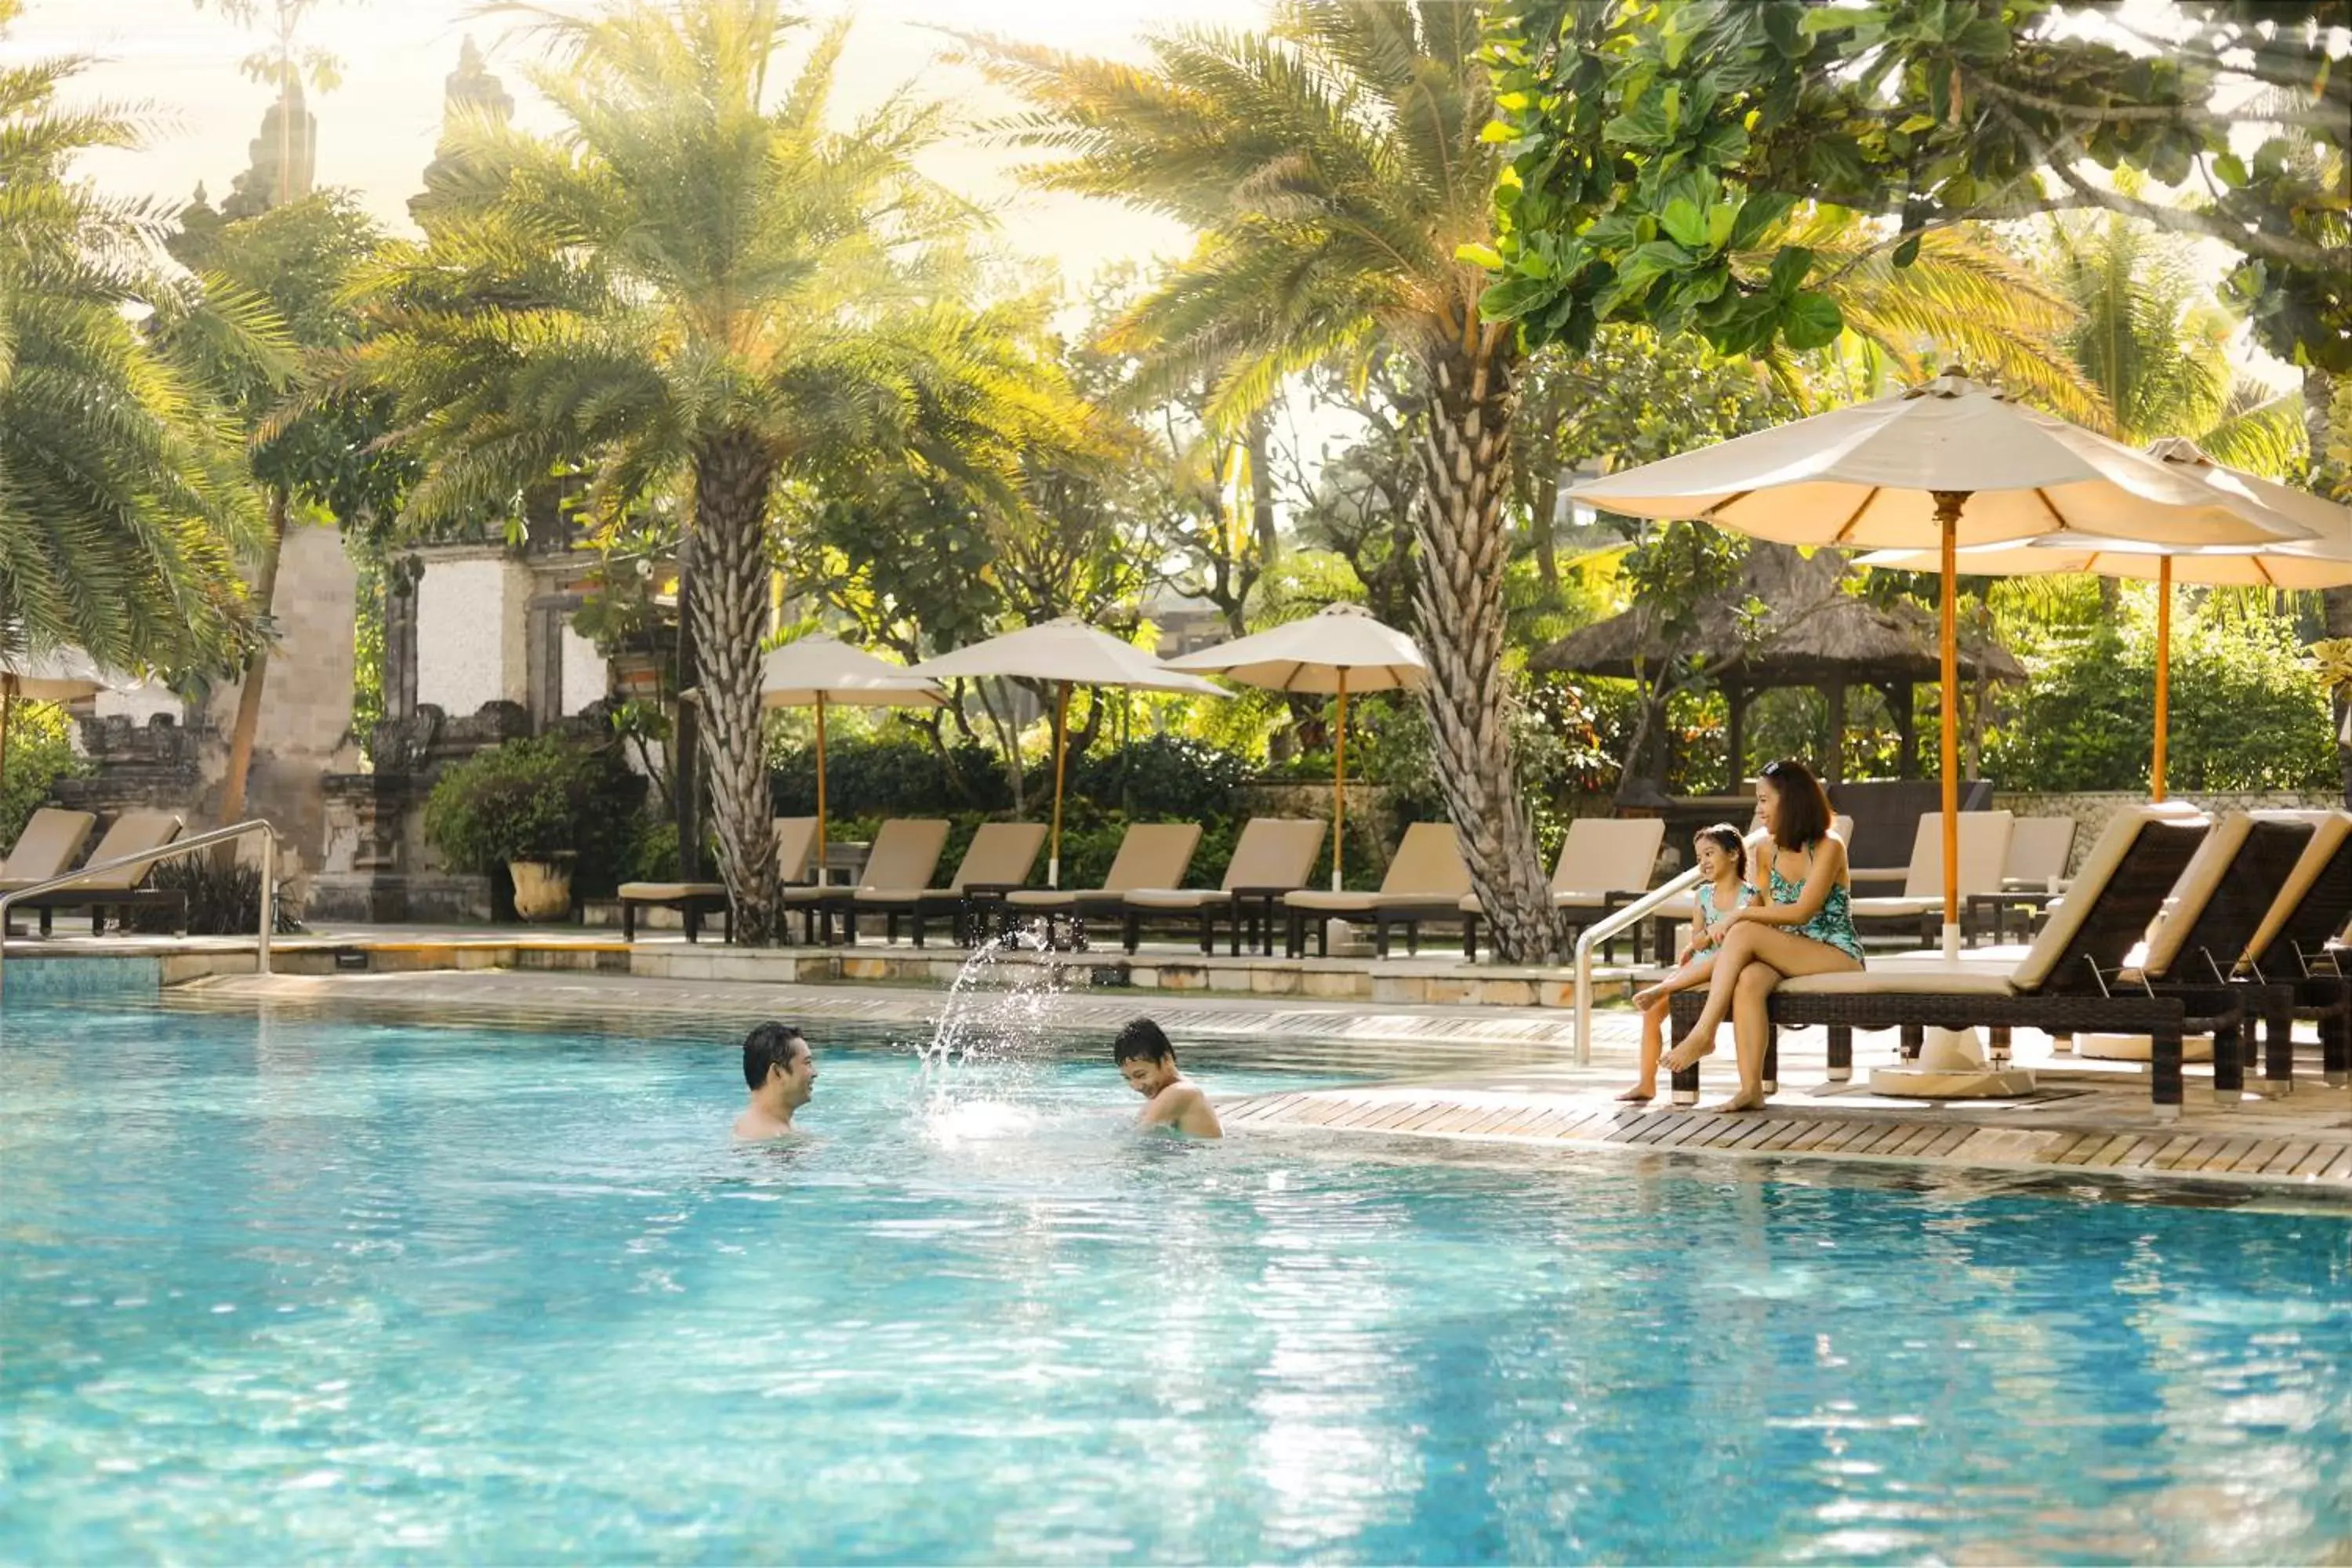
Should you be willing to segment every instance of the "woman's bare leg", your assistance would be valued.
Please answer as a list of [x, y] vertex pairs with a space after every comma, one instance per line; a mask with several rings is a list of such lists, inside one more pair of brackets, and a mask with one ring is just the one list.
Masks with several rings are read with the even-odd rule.
[[1706, 1000], [1697, 1022], [1664, 1060], [1668, 1070], [1681, 1071], [1714, 1051], [1717, 1034], [1728, 1013], [1738, 975], [1755, 952], [1754, 933], [1761, 929], [1749, 921], [1734, 924], [1711, 963]]
[[1855, 970], [1860, 963], [1830, 944], [1784, 930], [1748, 926], [1755, 933], [1748, 942], [1748, 958], [1734, 988], [1732, 1013], [1740, 1085], [1738, 1092], [1714, 1109], [1726, 1112], [1759, 1109], [1766, 1102], [1761, 1080], [1763, 1063], [1770, 1037], [1769, 1012], [1770, 992], [1785, 976]]

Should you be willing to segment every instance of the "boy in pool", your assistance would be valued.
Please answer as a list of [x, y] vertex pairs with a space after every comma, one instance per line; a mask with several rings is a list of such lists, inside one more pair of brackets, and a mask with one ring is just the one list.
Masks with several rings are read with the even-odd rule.
[[817, 1075], [812, 1048], [795, 1026], [772, 1021], [754, 1026], [743, 1041], [743, 1072], [751, 1092], [749, 1103], [733, 1125], [733, 1136], [740, 1141], [764, 1140], [793, 1135], [793, 1114], [811, 1099]]
[[1128, 1084], [1148, 1100], [1138, 1125], [1148, 1128], [1166, 1126], [1189, 1136], [1221, 1139], [1223, 1128], [1201, 1088], [1181, 1077], [1172, 1045], [1157, 1023], [1147, 1018], [1137, 1018], [1124, 1026], [1114, 1041], [1114, 1061]]

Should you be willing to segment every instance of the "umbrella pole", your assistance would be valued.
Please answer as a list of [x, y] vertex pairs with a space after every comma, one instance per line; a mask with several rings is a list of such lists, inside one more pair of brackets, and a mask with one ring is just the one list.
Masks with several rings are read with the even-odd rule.
[[1941, 691], [1940, 720], [1943, 885], [1944, 919], [1941, 948], [1947, 960], [1957, 957], [1959, 945], [1958, 876], [1958, 758], [1957, 625], [1957, 526], [1968, 492], [1935, 491], [1934, 496], [1940, 535], [1940, 611], [1939, 641]]
[[2154, 709], [2154, 733], [2151, 784], [2152, 801], [2162, 804], [2167, 798], [2170, 622], [2172, 601], [2172, 558], [2168, 553], [2159, 559]]
[[1345, 668], [1338, 671], [1338, 710], [1335, 762], [1335, 815], [1331, 884], [1333, 892], [1342, 891], [1342, 876], [1345, 815], [1345, 773], [1348, 699]]
[[1064, 681], [1058, 684], [1055, 724], [1055, 792], [1049, 856], [1048, 887], [1058, 889], [1059, 846], [1063, 810], [1063, 800], [1066, 757], [1066, 715], [1071, 691], [1071, 682]]
[[816, 753], [816, 819], [814, 879], [820, 887], [825, 883], [827, 855], [827, 822], [825, 696], [820, 690], [815, 697]]

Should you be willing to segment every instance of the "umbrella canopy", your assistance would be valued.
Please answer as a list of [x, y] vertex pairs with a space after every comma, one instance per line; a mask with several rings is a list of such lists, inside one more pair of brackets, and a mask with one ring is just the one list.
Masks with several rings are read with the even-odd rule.
[[1165, 668], [1134, 645], [1072, 617], [1065, 617], [969, 646], [911, 667], [910, 674], [937, 680], [996, 677], [1031, 679], [1053, 684], [1057, 689], [1055, 717], [1055, 797], [1048, 869], [1048, 885], [1058, 887], [1058, 851], [1065, 776], [1067, 705], [1073, 685], [1111, 686], [1220, 697], [1223, 690], [1198, 677]]
[[1633, 516], [1698, 520], [1778, 542], [1871, 549], [1937, 549], [1944, 537], [1936, 498], [1939, 492], [1970, 497], [1957, 520], [1956, 542], [1962, 546], [2031, 539], [2058, 529], [2186, 547], [2274, 543], [2315, 532], [2245, 491], [2207, 485], [2153, 457], [2014, 402], [1965, 377], [1947, 375], [1921, 388], [1826, 413], [1578, 485], [1571, 496], [1599, 509]]
[[2060, 529], [2188, 548], [2270, 543], [2313, 537], [2315, 531], [2246, 494], [2205, 484], [2154, 458], [2012, 402], [1964, 376], [1947, 375], [1909, 392], [1825, 414], [1591, 481], [1570, 492], [1584, 503], [1630, 516], [1704, 520], [1753, 536], [1800, 544], [1938, 550], [1942, 591], [1939, 633], [1945, 879], [1944, 949], [1957, 954], [1958, 932], [1956, 551], [1962, 544], [2026, 540]]
[[[2352, 509], [2215, 463], [2186, 438], [2165, 438], [2151, 445], [2147, 451], [2168, 468], [2216, 490], [2253, 501], [2313, 531], [2315, 538], [2272, 544], [2185, 551], [2147, 542], [2109, 540], [2074, 531], [2048, 533], [2023, 544], [1958, 550], [1955, 566], [1960, 574], [2002, 577], [2076, 574], [2154, 582], [2158, 584], [2157, 663], [2151, 794], [2159, 802], [2167, 794], [2171, 585], [2178, 581], [2203, 585], [2315, 590], [2352, 584]], [[1938, 571], [1940, 552], [1887, 551], [1861, 556], [1860, 564], [1901, 570]]]
[[1328, 605], [1316, 615], [1166, 661], [1169, 669], [1214, 671], [1246, 684], [1287, 692], [1337, 694], [1339, 706], [1335, 755], [1334, 815], [1331, 885], [1335, 892], [1342, 888], [1347, 707], [1350, 692], [1423, 688], [1428, 681], [1427, 664], [1412, 638], [1379, 621], [1359, 605], [1341, 603]]
[[771, 651], [762, 662], [761, 698], [764, 707], [810, 707], [815, 709], [817, 794], [816, 875], [821, 883], [824, 875], [827, 823], [825, 712], [828, 706], [889, 707], [937, 707], [945, 700], [937, 685], [826, 634], [814, 634]]
[[61, 649], [44, 653], [0, 654], [0, 689], [9, 695], [36, 700], [64, 701], [88, 697], [121, 682], [100, 668], [88, 656], [76, 649]]

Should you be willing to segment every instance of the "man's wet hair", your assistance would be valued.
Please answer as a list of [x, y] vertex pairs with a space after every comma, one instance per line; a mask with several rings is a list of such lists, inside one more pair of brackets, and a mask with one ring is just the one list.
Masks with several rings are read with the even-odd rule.
[[759, 1023], [747, 1035], [743, 1043], [743, 1071], [749, 1089], [759, 1090], [766, 1082], [772, 1067], [790, 1072], [800, 1055], [810, 1050], [805, 1038], [796, 1026], [774, 1021]]
[[1154, 1061], [1175, 1059], [1175, 1052], [1172, 1044], [1160, 1026], [1150, 1018], [1139, 1017], [1130, 1021], [1121, 1028], [1115, 1039], [1113, 1047], [1114, 1066], [1123, 1066], [1128, 1060], [1139, 1058]]

